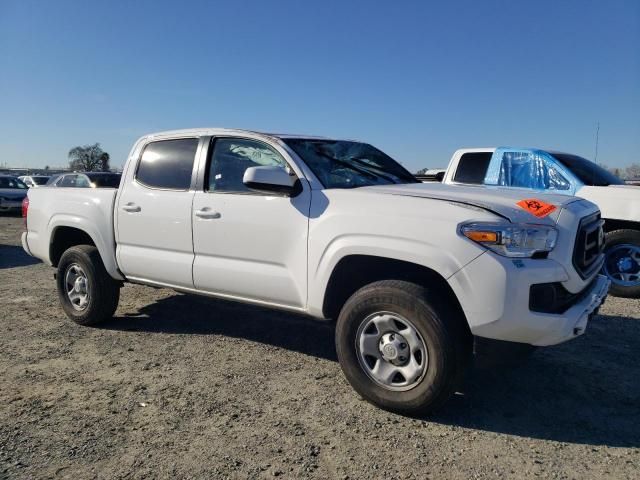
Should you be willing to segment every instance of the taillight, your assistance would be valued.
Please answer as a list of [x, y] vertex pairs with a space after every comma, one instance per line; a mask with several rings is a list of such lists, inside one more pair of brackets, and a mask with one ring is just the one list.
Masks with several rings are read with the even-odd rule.
[[26, 229], [27, 226], [27, 217], [29, 205], [29, 199], [26, 195], [22, 202], [22, 216], [24, 220], [24, 225]]

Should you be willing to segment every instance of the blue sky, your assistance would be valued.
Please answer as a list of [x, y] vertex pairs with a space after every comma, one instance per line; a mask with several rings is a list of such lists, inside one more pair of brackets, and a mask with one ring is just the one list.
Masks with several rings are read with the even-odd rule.
[[441, 1], [437, 2], [309, 1], [55, 1], [4, 0], [0, 2], [0, 162], [15, 166], [66, 165], [68, 150], [76, 145], [100, 142], [116, 166], [122, 164], [134, 139], [156, 130], [205, 126], [219, 126], [356, 138], [375, 144], [412, 170], [446, 165], [452, 152], [459, 147], [506, 145], [556, 148], [593, 158], [596, 124], [600, 122], [599, 161], [618, 167], [640, 161], [640, 0], [577, 1]]

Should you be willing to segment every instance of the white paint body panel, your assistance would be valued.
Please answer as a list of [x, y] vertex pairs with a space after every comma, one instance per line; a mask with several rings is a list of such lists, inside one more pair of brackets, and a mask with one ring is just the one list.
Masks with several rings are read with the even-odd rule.
[[577, 191], [576, 195], [586, 199], [598, 205], [602, 213], [603, 218], [629, 221], [640, 222], [640, 187], [629, 185], [612, 185], [607, 187], [589, 186], [583, 186]]
[[[572, 267], [571, 256], [580, 218], [598, 210], [592, 203], [562, 195], [544, 197], [559, 208], [545, 219], [537, 219], [515, 205], [524, 195], [514, 190], [423, 184], [396, 185], [347, 189], [325, 189], [301, 159], [276, 136], [252, 132], [217, 129], [200, 129], [147, 135], [138, 141], [131, 151], [117, 195], [114, 190], [45, 188], [30, 192], [29, 229], [22, 242], [28, 252], [47, 261], [53, 225], [72, 225], [88, 233], [96, 244], [112, 277], [265, 305], [281, 307], [322, 317], [326, 288], [336, 265], [348, 255], [369, 255], [405, 261], [431, 269], [447, 281], [460, 302], [472, 332], [485, 337], [547, 345], [574, 337], [572, 326], [584, 321], [603, 286], [596, 281], [593, 295], [577, 304], [563, 316], [531, 313], [528, 309], [528, 287], [538, 282], [562, 282], [570, 292], [581, 291], [593, 278], [581, 279]], [[137, 183], [133, 177], [140, 151], [148, 141], [189, 136], [216, 136], [256, 138], [278, 149], [302, 183], [302, 193], [295, 197], [205, 192], [202, 185], [206, 159], [202, 152], [196, 160], [194, 183], [188, 192], [153, 190]], [[558, 245], [547, 259], [525, 260], [519, 268], [512, 259], [495, 255], [459, 234], [460, 224], [474, 221], [526, 222], [553, 225], [559, 230]], [[206, 219], [195, 213], [205, 209], [218, 214]], [[133, 212], [122, 209], [132, 204], [141, 210]]]
[[211, 209], [220, 215], [216, 218], [203, 218], [193, 217], [194, 249], [193, 277], [196, 288], [200, 290], [253, 299], [301, 309], [305, 307], [307, 294], [306, 277], [308, 218], [310, 191], [307, 185], [303, 193], [294, 198], [261, 195], [199, 192], [195, 194], [193, 210]]
[[[178, 286], [192, 288], [193, 241], [192, 236], [191, 215], [194, 192], [188, 191], [169, 191], [152, 189], [133, 181], [124, 182], [118, 201], [115, 217], [118, 225], [117, 248], [118, 265], [123, 274], [128, 277], [147, 278], [160, 282], [173, 284]], [[131, 207], [138, 207], [139, 211], [125, 211]]]

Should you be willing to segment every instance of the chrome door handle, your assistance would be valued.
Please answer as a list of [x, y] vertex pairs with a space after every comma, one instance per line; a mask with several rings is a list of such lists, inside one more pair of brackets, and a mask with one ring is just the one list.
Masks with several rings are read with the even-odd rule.
[[211, 210], [210, 208], [206, 207], [204, 209], [198, 210], [195, 211], [195, 215], [200, 218], [207, 219], [216, 219], [221, 218], [221, 214], [219, 212]]
[[141, 211], [141, 207], [130, 202], [131, 203], [128, 203], [122, 207], [122, 210], [132, 213], [136, 213]]

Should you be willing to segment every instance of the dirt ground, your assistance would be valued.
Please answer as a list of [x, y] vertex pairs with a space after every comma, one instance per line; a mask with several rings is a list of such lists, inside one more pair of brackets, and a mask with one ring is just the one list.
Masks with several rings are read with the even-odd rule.
[[57, 303], [52, 269], [27, 256], [18, 244], [23, 220], [4, 216], [0, 218], [0, 478], [337, 478], [341, 479], [390, 478], [636, 478], [640, 478], [640, 301], [610, 298], [583, 337], [563, 345], [540, 350], [519, 367], [473, 370], [465, 388], [437, 415], [423, 419], [407, 418], [382, 411], [361, 400], [344, 380], [335, 356], [332, 326], [290, 314], [139, 286], [125, 286], [115, 319], [100, 328], [79, 327], [67, 319]]

